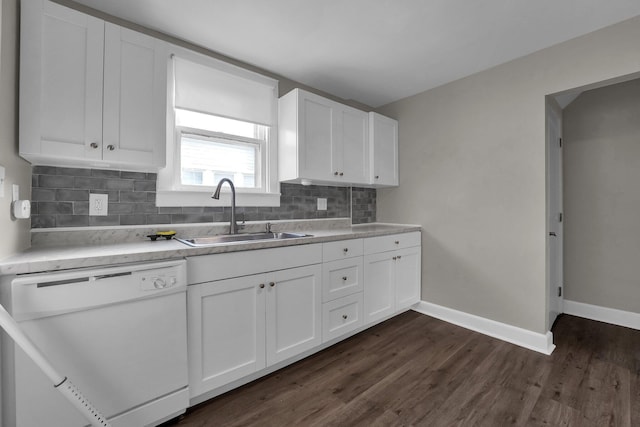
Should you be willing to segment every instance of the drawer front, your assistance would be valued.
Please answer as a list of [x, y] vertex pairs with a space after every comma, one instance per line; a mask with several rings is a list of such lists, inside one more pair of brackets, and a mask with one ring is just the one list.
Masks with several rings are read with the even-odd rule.
[[363, 239], [353, 239], [349, 240], [345, 240], [323, 243], [323, 262], [338, 260], [352, 257], [361, 256], [363, 253]]
[[363, 308], [363, 293], [357, 293], [323, 304], [323, 342], [325, 342], [341, 336], [362, 326]]
[[362, 257], [357, 257], [334, 261], [323, 264], [323, 302], [334, 300], [363, 290], [363, 261]]
[[417, 246], [421, 246], [421, 233], [418, 231], [415, 232], [403, 233], [398, 234], [381, 236], [364, 239], [364, 253], [369, 254], [394, 250], [404, 248]]

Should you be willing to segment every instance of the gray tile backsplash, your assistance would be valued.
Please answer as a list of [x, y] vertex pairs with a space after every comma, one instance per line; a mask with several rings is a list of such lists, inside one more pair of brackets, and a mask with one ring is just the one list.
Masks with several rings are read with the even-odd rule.
[[[156, 174], [108, 170], [34, 166], [32, 173], [32, 228], [166, 224], [176, 224], [227, 221], [230, 215], [229, 207], [156, 207]], [[353, 224], [376, 222], [376, 189], [317, 186], [307, 186], [281, 183], [281, 205], [277, 207], [239, 207], [236, 211], [238, 220], [254, 221], [269, 220], [331, 218], [347, 218], [351, 216]], [[89, 216], [89, 197], [90, 193], [109, 194], [108, 216]], [[327, 198], [328, 210], [317, 211], [317, 201], [318, 197]]]

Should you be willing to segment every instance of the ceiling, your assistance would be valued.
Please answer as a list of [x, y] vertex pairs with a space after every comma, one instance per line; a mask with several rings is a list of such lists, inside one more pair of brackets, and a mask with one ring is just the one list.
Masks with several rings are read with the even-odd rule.
[[182, 39], [337, 96], [375, 107], [412, 95], [640, 14], [640, 0], [314, 0], [180, 0], [75, 0], [80, 3], [109, 14]]

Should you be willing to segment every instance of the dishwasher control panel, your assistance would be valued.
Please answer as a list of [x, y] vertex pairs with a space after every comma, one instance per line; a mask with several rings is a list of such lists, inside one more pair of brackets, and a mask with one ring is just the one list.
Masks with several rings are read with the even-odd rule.
[[175, 287], [178, 283], [178, 272], [172, 268], [166, 268], [162, 269], [141, 271], [137, 274], [137, 280], [140, 290], [157, 290]]

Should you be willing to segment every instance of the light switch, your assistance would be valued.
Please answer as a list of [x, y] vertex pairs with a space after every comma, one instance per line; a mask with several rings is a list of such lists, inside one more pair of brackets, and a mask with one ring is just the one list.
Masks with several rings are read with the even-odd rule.
[[318, 198], [317, 201], [317, 210], [327, 210], [327, 199], [325, 198]]

